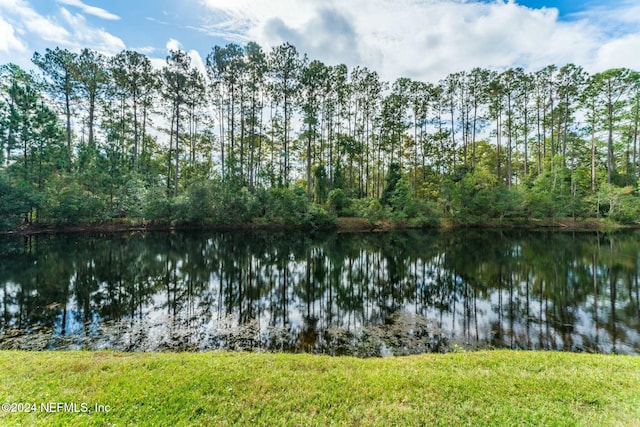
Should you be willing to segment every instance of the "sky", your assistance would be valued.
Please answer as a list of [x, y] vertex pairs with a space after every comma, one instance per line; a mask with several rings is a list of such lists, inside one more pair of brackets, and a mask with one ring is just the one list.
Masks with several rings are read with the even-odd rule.
[[386, 80], [392, 81], [399, 77], [407, 77], [435, 83], [450, 73], [482, 67], [498, 70], [519, 66], [531, 71], [553, 64], [560, 66], [569, 63], [580, 65], [592, 73], [615, 67], [628, 67], [640, 71], [640, 0], [256, 0], [0, 0], [0, 64], [12, 62], [28, 69], [35, 68], [30, 60], [34, 52], [57, 47], [78, 51], [84, 46], [111, 55], [125, 49], [132, 49], [148, 55], [158, 67], [162, 65], [169, 49], [181, 48], [189, 53], [195, 65], [201, 68], [212, 46], [256, 41], [266, 50], [288, 40], [300, 52], [331, 65], [343, 63], [351, 68], [359, 64], [377, 72]]

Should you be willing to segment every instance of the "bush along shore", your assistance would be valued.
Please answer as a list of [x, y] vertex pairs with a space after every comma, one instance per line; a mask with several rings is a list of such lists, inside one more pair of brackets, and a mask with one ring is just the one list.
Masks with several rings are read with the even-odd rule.
[[380, 198], [369, 197], [359, 198], [350, 192], [337, 189], [331, 190], [323, 203], [312, 201], [301, 187], [260, 189], [251, 192], [245, 187], [214, 179], [195, 182], [190, 185], [178, 196], [168, 196], [162, 191], [154, 191], [141, 184], [134, 197], [113, 201], [118, 204], [118, 212], [78, 186], [73, 194], [61, 193], [49, 201], [32, 195], [34, 200], [24, 201], [29, 195], [13, 185], [0, 173], [0, 233], [31, 233], [73, 231], [95, 231], [100, 232], [134, 230], [215, 229], [229, 230], [234, 229], [278, 230], [297, 229], [332, 229], [357, 231], [420, 228], [496, 227], [503, 228], [554, 228], [568, 230], [604, 230], [639, 226], [640, 207], [634, 194], [615, 190], [603, 199], [586, 199], [581, 202], [581, 210], [573, 213], [548, 200], [544, 209], [531, 200], [523, 190], [497, 187], [477, 193], [463, 195], [454, 192], [448, 196], [456, 198], [429, 201], [415, 196], [402, 176], [396, 182], [390, 181]]
[[266, 222], [260, 219], [249, 223], [239, 224], [216, 224], [208, 223], [196, 224], [152, 223], [119, 220], [68, 225], [34, 224], [24, 225], [8, 230], [0, 230], [0, 235], [22, 235], [72, 233], [106, 233], [129, 232], [186, 231], [204, 230], [217, 231], [261, 231], [320, 230], [342, 232], [372, 232], [415, 229], [450, 230], [469, 228], [577, 231], [583, 232], [594, 231], [601, 231], [605, 232], [626, 229], [638, 229], [638, 224], [621, 224], [605, 220], [586, 220], [558, 219], [542, 221], [538, 220], [498, 221], [493, 221], [476, 224], [461, 224], [450, 222], [444, 222], [436, 226], [413, 226], [404, 221], [393, 221], [389, 220], [371, 221], [365, 218], [357, 217], [338, 217], [333, 221], [320, 226], [314, 225], [299, 225], [280, 222]]
[[[145, 195], [146, 199], [131, 201], [137, 210], [127, 210], [126, 215], [113, 217], [104, 212], [95, 212], [88, 208], [87, 201], [80, 194], [72, 200], [62, 198], [58, 203], [58, 209], [44, 213], [33, 208], [11, 204], [12, 188], [6, 187], [0, 208], [5, 214], [0, 225], [0, 234], [31, 234], [53, 232], [79, 232], [148, 231], [200, 229], [239, 230], [308, 230], [319, 229], [345, 231], [367, 231], [422, 228], [441, 229], [468, 227], [499, 228], [555, 228], [561, 230], [611, 230], [639, 226], [635, 218], [640, 218], [640, 208], [638, 214], [627, 212], [625, 218], [617, 215], [567, 217], [565, 211], [546, 215], [531, 215], [519, 205], [496, 206], [492, 201], [486, 201], [486, 206], [478, 203], [474, 211], [448, 205], [448, 211], [439, 205], [415, 198], [405, 185], [401, 183], [385, 192], [381, 198], [352, 198], [341, 190], [331, 191], [327, 200], [321, 204], [310, 201], [302, 189], [275, 188], [251, 193], [244, 187], [233, 188], [221, 182], [215, 180], [200, 182], [187, 188], [183, 195], [168, 198], [165, 194]], [[627, 205], [634, 202], [635, 196], [627, 195], [616, 202], [616, 211], [625, 210], [636, 211]], [[31, 221], [30, 214], [40, 212]], [[510, 190], [514, 195], [518, 190]]]

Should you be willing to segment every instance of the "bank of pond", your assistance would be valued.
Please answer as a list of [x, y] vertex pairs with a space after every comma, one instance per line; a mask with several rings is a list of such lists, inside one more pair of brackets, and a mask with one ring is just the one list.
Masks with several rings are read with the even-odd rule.
[[298, 352], [367, 357], [496, 348], [604, 353], [640, 354], [640, 232], [635, 230], [578, 232], [472, 229], [455, 230], [414, 230], [377, 232], [293, 231], [203, 231], [32, 234], [0, 236], [0, 349], [76, 349], [132, 351], [196, 351], [216, 349], [252, 351]]
[[34, 426], [159, 425], [163, 426], [266, 425], [448, 426], [467, 425], [507, 426], [520, 425], [536, 426], [597, 425], [635, 426], [640, 418], [640, 358], [632, 356], [498, 350], [419, 355], [397, 358], [374, 358], [332, 357], [304, 354], [229, 352], [176, 352], [0, 351], [0, 400], [7, 404], [0, 413], [0, 425]]

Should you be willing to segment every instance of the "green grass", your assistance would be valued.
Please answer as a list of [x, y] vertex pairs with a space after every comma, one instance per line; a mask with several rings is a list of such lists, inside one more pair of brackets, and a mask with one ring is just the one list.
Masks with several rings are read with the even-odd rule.
[[[38, 411], [29, 413], [0, 413], [0, 426], [128, 425], [171, 426], [194, 425], [473, 425], [586, 425], [640, 425], [640, 357], [572, 354], [555, 352], [490, 351], [377, 359], [302, 355], [212, 352], [198, 353], [30, 352], [4, 351], [0, 353], [0, 402], [36, 403]], [[110, 405], [110, 412], [77, 413], [67, 412], [45, 413], [39, 405], [46, 402], [86, 403], [91, 409], [95, 404]]]

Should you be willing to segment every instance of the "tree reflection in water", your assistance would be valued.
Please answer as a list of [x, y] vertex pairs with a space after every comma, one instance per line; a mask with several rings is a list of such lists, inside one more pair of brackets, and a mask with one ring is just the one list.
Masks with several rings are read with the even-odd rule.
[[456, 345], [471, 348], [498, 347], [640, 354], [640, 292], [638, 280], [640, 233], [617, 234], [467, 230], [451, 232], [322, 233], [247, 233], [243, 232], [78, 234], [0, 237], [0, 348], [111, 348], [121, 350], [196, 350], [216, 348], [247, 350], [275, 350], [368, 356], [446, 351]]

